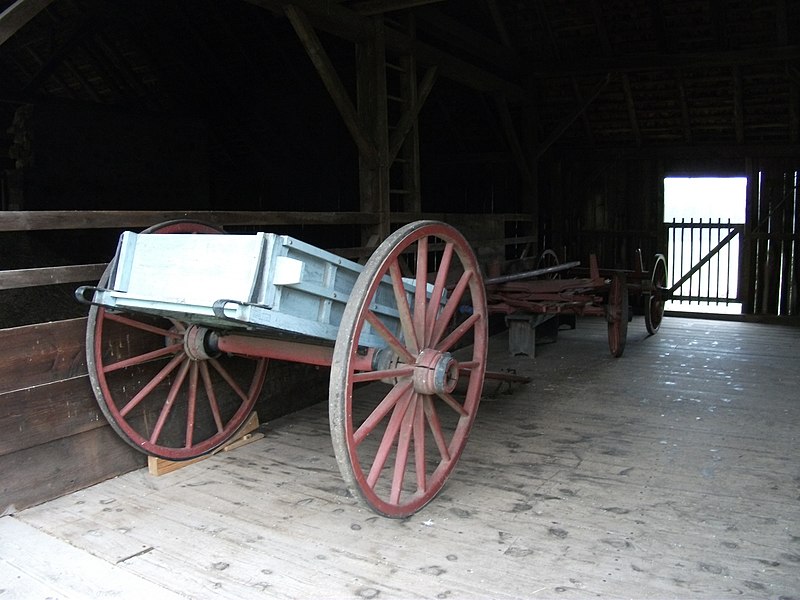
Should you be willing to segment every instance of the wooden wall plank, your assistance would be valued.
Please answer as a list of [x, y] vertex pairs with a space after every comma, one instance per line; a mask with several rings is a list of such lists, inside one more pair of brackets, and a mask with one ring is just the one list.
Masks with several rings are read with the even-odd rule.
[[53, 382], [86, 374], [85, 347], [86, 318], [67, 320], [0, 330], [0, 394], [11, 391]]
[[90, 281], [95, 282], [99, 280], [107, 265], [105, 262], [85, 265], [74, 265], [23, 269], [0, 271], [0, 290], [71, 283]]
[[106, 425], [106, 419], [102, 414], [94, 397], [88, 377], [84, 376], [74, 378], [0, 394], [0, 456], [36, 446]]
[[355, 212], [254, 211], [77, 211], [0, 211], [0, 231], [14, 231], [146, 227], [166, 221], [180, 219], [193, 219], [219, 225], [301, 225], [372, 224], [378, 220], [374, 215]]
[[[0, 514], [8, 514], [92, 485], [109, 478], [145, 466], [146, 457], [122, 441], [108, 425], [89, 431], [0, 457]], [[61, 456], [61, 460], [53, 459]]]

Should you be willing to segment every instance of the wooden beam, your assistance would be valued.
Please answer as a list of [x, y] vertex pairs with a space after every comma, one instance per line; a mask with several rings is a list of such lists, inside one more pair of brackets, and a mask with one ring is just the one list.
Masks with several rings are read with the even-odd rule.
[[636, 112], [635, 103], [633, 98], [629, 75], [627, 73], [623, 73], [621, 77], [626, 103], [631, 129], [637, 146], [641, 146], [642, 141], [640, 129]]
[[99, 280], [106, 266], [105, 262], [87, 265], [75, 265], [0, 271], [0, 290], [13, 289], [51, 285]]
[[486, 0], [495, 28], [503, 45], [509, 48], [513, 47], [505, 22], [497, 4], [497, 0]]
[[510, 48], [501, 44], [479, 33], [455, 19], [446, 15], [433, 6], [415, 11], [419, 29], [451, 46], [480, 59], [503, 72], [517, 73], [522, 71], [523, 65], [518, 54]]
[[414, 125], [423, 106], [432, 89], [436, 79], [437, 67], [430, 67], [426, 72], [420, 85], [417, 97], [409, 110], [405, 111], [398, 122], [389, 142], [388, 162], [391, 164], [396, 158], [405, 140], [408, 133]]
[[[581, 117], [589, 144], [590, 143], [594, 143], [594, 137], [591, 126], [591, 123], [585, 111], [581, 113]], [[583, 105], [584, 102], [577, 79], [572, 76], [571, 80], [576, 99], [579, 105]]]
[[[473, 90], [492, 93], [501, 92], [511, 100], [517, 102], [525, 102], [529, 99], [526, 90], [517, 83], [506, 79], [426, 43], [414, 39], [406, 33], [387, 28], [385, 37], [386, 49], [394, 53], [403, 54], [412, 54], [421, 62], [428, 65], [438, 65], [441, 75], [458, 82]], [[296, 0], [289, 2], [282, 0], [245, 0], [250, 3], [280, 15], [285, 16], [285, 7], [292, 5], [305, 13], [314, 27], [353, 42], [363, 41], [371, 35], [372, 29], [369, 19], [343, 6], [327, 0]]]
[[378, 163], [378, 151], [373, 141], [365, 134], [363, 123], [332, 63], [305, 13], [296, 7], [289, 4], [285, 9], [286, 14], [312, 62], [341, 115], [347, 128], [355, 142], [361, 155], [367, 160], [374, 163]]
[[692, 135], [691, 124], [686, 93], [685, 84], [682, 71], [677, 70], [675, 74], [678, 96], [678, 101], [681, 111], [682, 126], [684, 131], [684, 138], [686, 143], [691, 144], [692, 142]]
[[650, 4], [653, 26], [659, 52], [668, 52], [670, 48], [669, 37], [667, 31], [664, 15], [663, 0], [651, 0]]
[[513, 158], [527, 189], [531, 189], [533, 182], [533, 175], [527, 161], [509, 109], [507, 103], [503, 97], [496, 97], [495, 101], [507, 142]]
[[767, 48], [713, 52], [644, 54], [621, 55], [612, 57], [598, 56], [585, 57], [578, 60], [538, 61], [529, 65], [529, 72], [534, 77], [543, 78], [572, 76], [586, 76], [599, 73], [665, 70], [669, 71], [675, 69], [741, 66], [761, 63], [788, 62], [796, 62], [800, 60], [800, 44]]
[[788, 31], [787, 5], [786, 0], [776, 0], [775, 7], [775, 14], [776, 36], [779, 45], [787, 45], [789, 36]]
[[744, 127], [743, 104], [743, 84], [740, 66], [733, 66], [732, 69], [734, 100], [733, 104], [734, 110], [733, 118], [736, 138], [738, 144], [744, 143]]
[[708, 159], [745, 159], [749, 157], [768, 158], [781, 158], [796, 159], [798, 155], [797, 144], [787, 142], [774, 144], [764, 143], [724, 144], [649, 144], [638, 147], [614, 145], [596, 146], [564, 144], [551, 152], [561, 158], [581, 159], [638, 160], [669, 159], [703, 160]]
[[403, 10], [444, 1], [445, 0], [356, 0], [347, 4], [347, 8], [356, 12], [362, 15], [369, 16], [381, 14], [388, 12]]
[[373, 141], [376, 149], [377, 159], [371, 162], [359, 154], [359, 205], [361, 212], [378, 216], [377, 226], [362, 228], [362, 245], [373, 245], [389, 236], [390, 230], [390, 182], [388, 100], [386, 73], [386, 51], [385, 38], [386, 28], [381, 17], [371, 17], [372, 36], [356, 45], [357, 91], [358, 110], [364, 127]]
[[800, 79], [796, 78], [790, 78], [789, 83], [789, 122], [790, 142], [797, 143], [800, 139]]
[[63, 62], [64, 64], [65, 59], [90, 33], [98, 28], [99, 20], [97, 12], [89, 12], [81, 16], [81, 20], [71, 35], [51, 50], [50, 54], [35, 73], [25, 85], [22, 91], [23, 94], [28, 94], [35, 91]]
[[53, 0], [18, 0], [0, 14], [0, 47], [20, 29], [40, 12], [48, 6]]
[[605, 23], [604, 13], [600, 5], [598, 0], [592, 0], [591, 5], [593, 16], [599, 37], [601, 41], [602, 50], [607, 57], [613, 54], [613, 49], [610, 41]]
[[313, 212], [291, 211], [199, 211], [192, 212], [181, 211], [0, 211], [0, 231], [23, 231], [46, 230], [121, 228], [143, 228], [166, 221], [186, 219], [197, 220], [220, 226], [267, 225], [329, 225], [345, 224], [366, 225], [378, 223], [377, 216], [358, 212]]
[[603, 90], [612, 78], [608, 73], [595, 87], [576, 112], [565, 119], [560, 125], [555, 128], [544, 142], [537, 147], [536, 156], [537, 160], [556, 142], [576, 119], [580, 117]]

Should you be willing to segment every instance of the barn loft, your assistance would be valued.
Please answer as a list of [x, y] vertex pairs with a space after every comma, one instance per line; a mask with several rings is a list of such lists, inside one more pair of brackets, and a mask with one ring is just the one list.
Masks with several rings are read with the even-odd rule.
[[[115, 590], [76, 579], [60, 582], [51, 563], [12, 558], [29, 555], [22, 536], [90, 553], [86, 567], [141, 593], [202, 596], [214, 581], [240, 599], [256, 588], [284, 597], [313, 597], [317, 580], [302, 555], [340, 559], [328, 574], [336, 597], [528, 597], [533, 595], [680, 596], [688, 593], [788, 597], [796, 593], [797, 532], [796, 477], [797, 374], [793, 359], [800, 305], [800, 1], [672, 0], [138, 0], [0, 0], [0, 395], [0, 594], [46, 579], [43, 596], [67, 589], [90, 596]], [[263, 240], [281, 265], [281, 286], [305, 286], [302, 273], [321, 274], [311, 286], [320, 329], [271, 330], [275, 296], [211, 299], [199, 321], [181, 308], [141, 307], [198, 266], [178, 259], [181, 249], [206, 265], [207, 286], [248, 284], [246, 259], [273, 255], [246, 247], [245, 239]], [[158, 558], [180, 562], [182, 551], [123, 520], [180, 501], [199, 509], [203, 542], [224, 557], [192, 564], [171, 584]], [[252, 475], [280, 489], [269, 514], [303, 515], [306, 541], [344, 513], [341, 523], [280, 562], [260, 567], [256, 539], [269, 539], [280, 556], [294, 534], [261, 518], [239, 523], [239, 511], [272, 501], [247, 483]], [[260, 423], [270, 423], [265, 440], [187, 467], [168, 484], [146, 479], [144, 450], [163, 459], [197, 459]], [[232, 539], [264, 582], [235, 569], [210, 533], [253, 525], [257, 532]], [[351, 398], [381, 385], [395, 386], [359, 427]], [[389, 414], [393, 420], [368, 473], [355, 457]], [[194, 526], [172, 515], [152, 526], [183, 540]], [[149, 246], [151, 282], [125, 278]], [[432, 522], [448, 525], [433, 536], [430, 553], [411, 557]], [[201, 480], [213, 483], [212, 499], [183, 493]], [[149, 233], [209, 233], [202, 244]], [[463, 445], [473, 419], [479, 432], [478, 455]], [[91, 507], [119, 500], [120, 522]], [[318, 442], [325, 430], [328, 397], [334, 450]], [[499, 544], [503, 553], [483, 565], [479, 547]], [[342, 551], [339, 540], [371, 526], [371, 532]], [[456, 412], [450, 439], [437, 410]], [[413, 528], [408, 542], [374, 547]], [[269, 450], [270, 463], [254, 475], [246, 473]], [[385, 497], [377, 489], [384, 470], [392, 472]], [[376, 285], [353, 285], [362, 267]], [[344, 308], [343, 288], [364, 300]], [[419, 488], [406, 503], [405, 474]], [[125, 499], [125, 486], [155, 494]], [[382, 309], [381, 280], [395, 301]], [[93, 546], [86, 530], [99, 531], [103, 547]], [[487, 415], [474, 416], [483, 389]], [[299, 575], [275, 581], [268, 575], [296, 570]], [[24, 574], [4, 582], [4, 567]], [[417, 573], [431, 580], [414, 591]], [[254, 290], [268, 278], [250, 274]], [[369, 509], [395, 519], [373, 521]], [[426, 459], [439, 466], [426, 478]], [[471, 561], [459, 572], [458, 553]], [[634, 511], [624, 502], [644, 498]], [[349, 331], [346, 349], [336, 336]]]

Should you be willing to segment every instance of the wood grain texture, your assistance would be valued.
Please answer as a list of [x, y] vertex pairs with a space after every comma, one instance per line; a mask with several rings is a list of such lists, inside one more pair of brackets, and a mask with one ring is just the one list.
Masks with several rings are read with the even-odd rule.
[[[91, 389], [88, 377], [83, 376], [0, 394], [0, 455], [7, 454], [107, 425]], [[51, 461], [62, 461], [66, 457], [54, 456]]]
[[5, 211], [0, 214], [0, 231], [18, 231], [43, 230], [147, 227], [170, 220], [189, 219], [220, 225], [240, 225], [343, 224], [367, 224], [375, 222], [375, 216], [353, 212], [252, 211], [90, 211]]
[[401, 520], [379, 518], [348, 496], [332, 455], [325, 402], [267, 424], [265, 439], [157, 479], [139, 470], [17, 514], [17, 518], [131, 573], [188, 596], [247, 599], [260, 597], [433, 598], [659, 598], [796, 597], [800, 542], [797, 478], [800, 454], [797, 349], [800, 328], [667, 318], [657, 336], [647, 337], [641, 318], [631, 323], [625, 355], [619, 359], [609, 357], [604, 320], [584, 318], [575, 330], [560, 332], [558, 343], [542, 346], [536, 359], [509, 357], [504, 337], [492, 339], [490, 368], [512, 368], [533, 381], [512, 391], [488, 385], [474, 430], [459, 465], [441, 495], [416, 516]]
[[68, 320], [0, 330], [0, 393], [53, 382], [86, 374], [85, 349], [86, 318]]
[[16, 452], [0, 456], [0, 514], [12, 513], [22, 508], [34, 505], [95, 484], [101, 481], [143, 466], [145, 462], [145, 456], [123, 442], [109, 425]]

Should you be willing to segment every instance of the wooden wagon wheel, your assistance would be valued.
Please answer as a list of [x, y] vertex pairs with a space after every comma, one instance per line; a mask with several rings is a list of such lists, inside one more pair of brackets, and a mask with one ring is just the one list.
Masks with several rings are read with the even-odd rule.
[[[351, 493], [383, 516], [405, 517], [419, 510], [440, 491], [461, 454], [477, 412], [484, 380], [488, 339], [488, 323], [485, 292], [475, 256], [465, 239], [453, 228], [440, 222], [422, 221], [406, 225], [387, 238], [372, 255], [356, 283], [344, 311], [334, 351], [330, 383], [330, 426], [337, 462]], [[356, 356], [365, 350], [357, 342], [365, 328], [370, 328], [386, 342], [373, 361], [374, 371], [360, 372], [354, 367]], [[379, 294], [394, 295], [400, 323], [399, 331], [389, 331], [373, 311]], [[402, 280], [399, 261], [402, 254], [417, 271], [412, 293]], [[429, 270], [437, 273], [429, 297], [427, 293]], [[471, 305], [466, 320], [455, 318]], [[391, 284], [388, 292], [382, 281]]]
[[[228, 440], [249, 416], [262, 388], [268, 360], [224, 355], [208, 356], [204, 350], [204, 330], [173, 319], [110, 310], [93, 304], [88, 315], [86, 349], [88, 371], [93, 390], [102, 411], [111, 425], [126, 442], [144, 453], [172, 460], [186, 460], [208, 453]], [[192, 221], [173, 221], [151, 227], [142, 233], [161, 234], [190, 233], [201, 234], [222, 232], [212, 226]], [[113, 262], [106, 270], [97, 286], [107, 285]]]
[[606, 310], [608, 325], [608, 339], [610, 351], [614, 357], [622, 356], [626, 343], [629, 316], [628, 295], [628, 288], [624, 276], [616, 272], [611, 279]]
[[650, 288], [645, 297], [645, 320], [646, 328], [649, 334], [654, 335], [658, 330], [662, 321], [665, 309], [665, 298], [664, 291], [666, 287], [667, 270], [665, 257], [661, 254], [656, 254], [653, 267], [651, 273]]
[[[550, 249], [545, 249], [539, 257], [537, 264], [537, 269], [541, 269], [555, 267], [560, 264], [558, 257], [554, 251]], [[545, 279], [556, 279], [560, 278], [560, 273], [555, 272], [545, 275]]]

